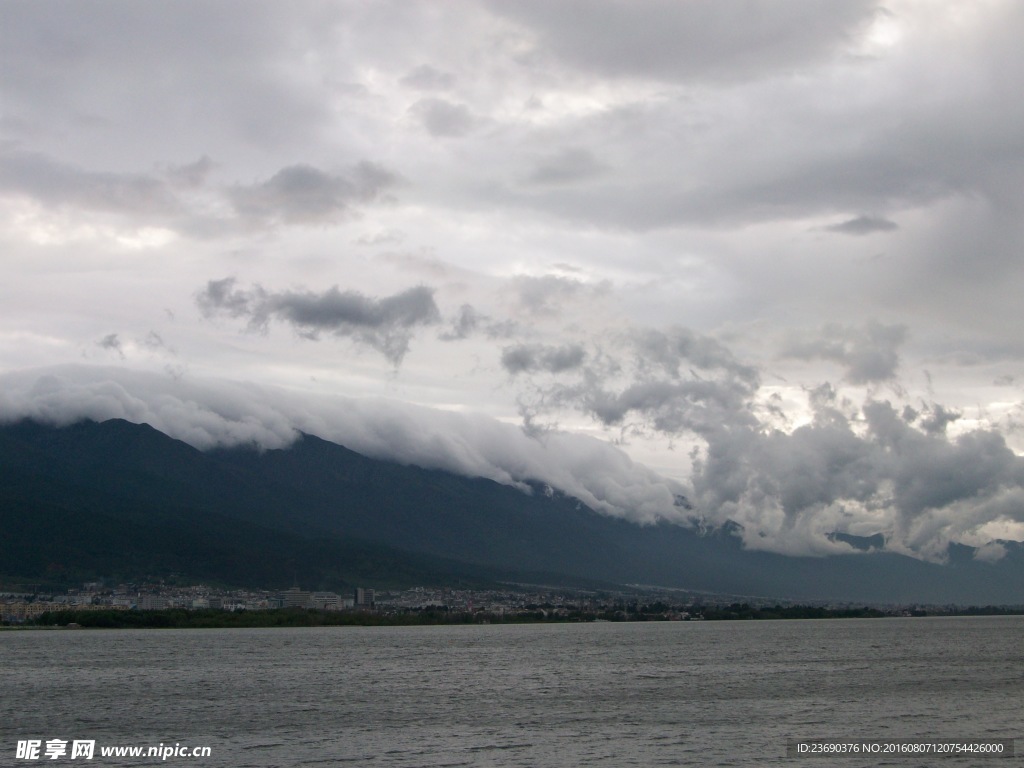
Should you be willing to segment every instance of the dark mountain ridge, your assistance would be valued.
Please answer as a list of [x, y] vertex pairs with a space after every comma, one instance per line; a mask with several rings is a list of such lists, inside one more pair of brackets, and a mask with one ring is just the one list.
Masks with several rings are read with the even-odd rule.
[[146, 426], [115, 420], [56, 428], [28, 421], [0, 426], [0, 576], [41, 579], [49, 574], [141, 575], [162, 573], [253, 586], [283, 586], [297, 575], [311, 585], [450, 583], [457, 581], [529, 580], [542, 572], [545, 579], [638, 583], [753, 596], [844, 601], [1024, 604], [1024, 552], [1017, 542], [1006, 543], [1008, 554], [995, 564], [974, 559], [971, 548], [959, 547], [946, 566], [877, 550], [880, 538], [836, 537], [851, 546], [851, 555], [822, 558], [794, 557], [745, 550], [728, 529], [704, 532], [667, 524], [641, 526], [604, 515], [563, 494], [527, 493], [492, 481], [371, 459], [308, 434], [287, 449], [233, 448], [202, 452]]

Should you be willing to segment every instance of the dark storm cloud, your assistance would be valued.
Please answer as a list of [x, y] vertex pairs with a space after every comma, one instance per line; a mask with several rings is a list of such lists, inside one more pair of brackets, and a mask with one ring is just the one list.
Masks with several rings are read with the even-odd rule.
[[587, 354], [581, 344], [572, 344], [554, 346], [535, 344], [520, 344], [503, 348], [501, 358], [502, 367], [510, 374], [514, 376], [521, 373], [544, 371], [550, 373], [560, 373], [581, 368]]
[[308, 165], [294, 165], [282, 169], [266, 181], [250, 186], [238, 186], [229, 190], [229, 197], [237, 213], [243, 218], [258, 222], [276, 222], [307, 224], [332, 223], [351, 215], [353, 204], [367, 203], [379, 198], [384, 192], [398, 184], [398, 177], [380, 166], [363, 161], [345, 174], [333, 174]]
[[872, 19], [877, 3], [858, 0], [833, 5], [807, 0], [780, 3], [763, 0], [722, 0], [711, 3], [682, 3], [669, 0], [624, 3], [619, 0], [566, 0], [554, 3], [543, 0], [528, 0], [521, 2], [490, 2], [490, 9], [527, 25], [538, 34], [542, 53], [549, 53], [569, 64], [607, 76], [635, 76], [679, 80], [728, 80], [764, 76], [775, 70], [796, 68], [829, 57], [848, 43], [851, 36]]
[[786, 347], [784, 354], [789, 357], [806, 360], [819, 359], [829, 360], [842, 364], [846, 370], [845, 379], [851, 383], [862, 384], [891, 380], [895, 377], [899, 363], [898, 349], [907, 338], [907, 328], [901, 325], [887, 325], [876, 322], [871, 322], [861, 328], [857, 328], [828, 324], [813, 338], [794, 339]]
[[401, 78], [399, 82], [403, 85], [414, 89], [431, 91], [448, 90], [454, 86], [456, 79], [453, 74], [439, 70], [427, 64], [423, 64], [417, 67]]
[[338, 337], [347, 337], [376, 349], [395, 365], [399, 365], [407, 352], [414, 327], [435, 324], [440, 320], [440, 313], [434, 301], [432, 289], [421, 286], [385, 298], [372, 298], [355, 291], [341, 291], [335, 286], [320, 294], [304, 291], [269, 292], [257, 284], [249, 289], [238, 288], [235, 278], [211, 280], [195, 299], [205, 317], [224, 315], [239, 318], [248, 318], [249, 329], [265, 331], [272, 319], [290, 324], [302, 337], [317, 341], [323, 331]]
[[[927, 434], [909, 425], [889, 402], [868, 401], [858, 415], [858, 427], [836, 409], [818, 405], [814, 422], [788, 433], [751, 427], [715, 429], [707, 433], [707, 454], [695, 463], [694, 484], [695, 501], [701, 508], [744, 519], [753, 527], [748, 543], [760, 536], [791, 535], [798, 530], [820, 535], [822, 526], [846, 525], [859, 520], [858, 510], [868, 510], [875, 530], [859, 529], [853, 533], [884, 533], [890, 546], [942, 559], [946, 543], [974, 534], [980, 526], [993, 520], [1024, 520], [1024, 506], [1001, 503], [1008, 498], [1018, 498], [1024, 481], [1024, 461], [1010, 450], [1002, 436], [991, 430], [974, 430], [951, 440], [936, 432]], [[775, 509], [783, 518], [773, 519]]]
[[886, 454], [880, 468], [882, 477], [892, 481], [897, 506], [905, 516], [914, 517], [929, 509], [946, 507], [955, 502], [985, 495], [1005, 485], [1020, 485], [1024, 480], [1024, 461], [1010, 450], [1002, 436], [992, 431], [976, 430], [962, 435], [953, 441], [923, 434], [907, 425], [889, 403], [870, 402], [862, 409], [874, 447]]
[[144, 174], [128, 174], [92, 171], [58, 161], [39, 153], [14, 151], [0, 152], [0, 191], [27, 197], [49, 207], [69, 206], [89, 210], [164, 218], [179, 214], [182, 210], [181, 203], [166, 182], [155, 176]]
[[542, 159], [527, 178], [529, 183], [544, 185], [556, 185], [569, 184], [590, 179], [605, 172], [608, 168], [596, 158], [593, 153], [584, 149], [568, 148], [558, 153]]
[[[538, 402], [520, 404], [532, 418], [548, 407], [570, 407], [597, 419], [603, 426], [655, 432], [672, 436], [688, 433], [701, 435], [727, 424], [746, 426], [756, 423], [750, 405], [760, 386], [757, 368], [740, 363], [725, 346], [715, 340], [681, 328], [665, 330], [639, 329], [621, 338], [606, 340], [609, 348], [588, 359], [584, 357], [582, 348], [562, 348], [563, 357], [549, 359], [549, 363], [575, 352], [570, 370], [579, 372], [578, 380], [572, 383], [557, 383], [537, 386]], [[504, 349], [502, 364], [512, 375], [539, 371], [553, 371], [553, 365], [543, 365], [545, 349], [538, 346], [522, 345]]]
[[[813, 422], [787, 432], [772, 427], [777, 412], [762, 391], [758, 369], [740, 362], [723, 343], [682, 328], [664, 329], [639, 329], [617, 340], [616, 354], [580, 359], [572, 383], [536, 384], [535, 400], [522, 396], [520, 407], [528, 428], [548, 409], [571, 408], [625, 434], [654, 433], [670, 437], [695, 434], [705, 446], [694, 454], [691, 500], [697, 512], [720, 523], [730, 519], [742, 523], [747, 546], [804, 554], [845, 550], [833, 531], [864, 535], [884, 534], [888, 548], [942, 560], [948, 541], [976, 541], [986, 523], [1024, 520], [1024, 460], [1016, 456], [997, 431], [981, 428], [948, 438], [947, 427], [959, 419], [959, 413], [936, 402], [899, 411], [889, 403], [870, 400], [858, 407], [827, 382], [806, 391]], [[898, 363], [895, 351], [905, 334], [904, 328], [873, 323], [860, 330], [831, 326], [805, 350], [809, 355], [837, 360], [847, 368], [848, 378], [863, 382], [891, 379]], [[502, 364], [513, 376], [544, 372], [542, 346], [521, 345], [504, 349]]]
[[877, 216], [863, 215], [823, 228], [827, 231], [856, 236], [861, 236], [881, 232], [888, 232], [898, 230], [899, 226], [895, 223], [883, 217]]
[[476, 120], [469, 108], [463, 104], [458, 104], [439, 98], [425, 98], [416, 102], [409, 108], [409, 112], [415, 116], [429, 133], [436, 137], [451, 138], [465, 135], [474, 127]]
[[865, 501], [878, 489], [869, 445], [855, 435], [845, 421], [834, 414], [791, 432], [765, 432], [752, 425], [739, 429], [716, 428], [707, 433], [708, 441], [706, 456], [695, 462], [694, 486], [697, 499], [702, 508], [710, 510], [729, 510], [747, 520], [757, 520], [760, 515], [778, 506], [791, 522], [801, 513], [834, 503], [838, 500]]
[[918, 425], [926, 434], [934, 436], [945, 435], [948, 426], [961, 418], [962, 413], [939, 404], [931, 403], [920, 413], [914, 413], [914, 418], [904, 418], [909, 424], [919, 419]]

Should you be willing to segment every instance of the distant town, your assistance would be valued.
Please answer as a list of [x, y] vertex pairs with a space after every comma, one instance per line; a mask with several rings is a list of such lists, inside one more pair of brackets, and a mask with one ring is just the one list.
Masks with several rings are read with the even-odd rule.
[[370, 612], [382, 616], [425, 612], [496, 616], [536, 615], [540, 617], [566, 617], [579, 612], [623, 611], [641, 599], [640, 593], [591, 593], [551, 588], [489, 590], [425, 587], [386, 591], [357, 587], [344, 594], [331, 591], [307, 591], [297, 585], [285, 590], [226, 590], [200, 585], [184, 587], [155, 584], [125, 584], [105, 588], [101, 582], [91, 582], [64, 594], [40, 593], [0, 593], [0, 618], [10, 624], [31, 621], [45, 614], [63, 611], [158, 611], [169, 610], [266, 611], [296, 609], [330, 612]]
[[[112, 587], [100, 582], [91, 582], [59, 594], [33, 590], [28, 592], [0, 592], [0, 621], [6, 625], [58, 624], [71, 617], [75, 626], [224, 626], [240, 624], [210, 616], [238, 613], [268, 617], [266, 624], [405, 623], [484, 623], [508, 621], [607, 621], [838, 618], [967, 614], [1024, 614], [1024, 607], [892, 606], [837, 604], [802, 604], [763, 598], [713, 595], [645, 587], [592, 591], [530, 585], [510, 585], [508, 589], [479, 590], [429, 587], [382, 591], [358, 586], [347, 593], [304, 590], [297, 584], [283, 591], [224, 589], [201, 585], [121, 584]], [[190, 620], [167, 623], [147, 619], [99, 621], [114, 612], [188, 614]], [[321, 622], [309, 617], [290, 622], [280, 619], [285, 613], [321, 615]]]

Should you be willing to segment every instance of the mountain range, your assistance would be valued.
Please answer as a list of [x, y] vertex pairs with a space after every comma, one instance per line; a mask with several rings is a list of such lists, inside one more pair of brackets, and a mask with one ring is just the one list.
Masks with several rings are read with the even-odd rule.
[[745, 549], [732, 526], [710, 529], [669, 524], [640, 525], [599, 513], [555, 489], [521, 478], [528, 491], [487, 480], [372, 459], [309, 434], [288, 448], [272, 450], [239, 447], [202, 452], [149, 426], [115, 419], [56, 427], [25, 420], [0, 426], [0, 583], [68, 584], [93, 579], [198, 581], [266, 588], [286, 587], [296, 579], [308, 587], [447, 585], [482, 586], [508, 581], [568, 585], [648, 584], [703, 592], [803, 600], [892, 603], [1024, 604], [1024, 545], [1002, 541], [1007, 554], [995, 563], [978, 559], [972, 547], [950, 544], [946, 563], [927, 562], [884, 550], [884, 537], [833, 536], [850, 547], [849, 555], [798, 557]]

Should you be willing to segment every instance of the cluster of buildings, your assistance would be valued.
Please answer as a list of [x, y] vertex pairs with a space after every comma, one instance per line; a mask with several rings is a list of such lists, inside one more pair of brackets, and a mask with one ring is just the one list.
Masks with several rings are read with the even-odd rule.
[[[752, 618], [762, 607], [776, 614], [786, 613], [776, 600], [744, 596], [711, 595], [683, 590], [641, 586], [595, 591], [521, 584], [491, 590], [427, 587], [388, 591], [358, 587], [348, 594], [326, 591], [306, 591], [297, 584], [283, 591], [249, 590], [227, 590], [201, 585], [172, 587], [165, 584], [121, 584], [112, 588], [100, 582], [91, 582], [62, 594], [47, 594], [38, 589], [17, 593], [0, 593], [0, 623], [19, 624], [32, 621], [45, 613], [64, 610], [157, 610], [170, 609], [242, 611], [258, 611], [278, 609], [309, 609], [325, 611], [373, 611], [383, 616], [426, 612], [475, 617], [479, 621], [525, 617], [531, 620], [635, 620], [641, 616], [655, 616], [663, 620], [698, 620], [704, 618]], [[955, 607], [917, 606], [906, 607], [886, 606], [885, 615], [921, 615], [948, 612]], [[813, 606], [839, 613], [851, 607], [844, 604]], [[817, 617], [820, 612], [788, 616], [792, 618]], [[785, 605], [808, 608], [786, 600]]]
[[[706, 606], [724, 605], [739, 599], [648, 587], [639, 587], [593, 591], [511, 583], [505, 588], [488, 590], [430, 587], [385, 591], [359, 587], [346, 594], [330, 591], [304, 591], [297, 583], [284, 591], [248, 590], [227, 590], [202, 585], [186, 586], [169, 586], [165, 584], [122, 584], [112, 588], [96, 581], [62, 594], [44, 594], [36, 590], [29, 593], [0, 593], [0, 620], [10, 625], [32, 621], [44, 613], [63, 610], [159, 610], [170, 609], [242, 611], [258, 611], [278, 609], [309, 609], [325, 611], [374, 611], [384, 616], [409, 613], [432, 612], [478, 616], [482, 620], [528, 616], [532, 619], [623, 620], [643, 614], [654, 615], [667, 620], [692, 620], [702, 618]], [[743, 598], [743, 607], [749, 609], [768, 602]]]
[[573, 612], [595, 612], [625, 605], [639, 597], [635, 594], [595, 593], [515, 585], [499, 590], [481, 590], [421, 587], [384, 592], [359, 586], [350, 593], [302, 590], [297, 584], [283, 591], [249, 590], [227, 590], [201, 585], [183, 587], [160, 584], [122, 584], [112, 588], [96, 581], [63, 594], [25, 593], [0, 593], [0, 620], [6, 623], [20, 623], [33, 620], [45, 612], [66, 610], [160, 610], [176, 608], [194, 610], [207, 609], [231, 611], [301, 608], [331, 611], [370, 610], [387, 613], [417, 612], [429, 610], [511, 616], [529, 612], [555, 617]]
[[539, 611], [556, 615], [581, 610], [592, 611], [601, 608], [611, 599], [618, 601], [619, 596], [606, 593], [599, 595], [587, 592], [561, 590], [556, 588], [545, 589], [523, 585], [516, 589], [488, 590], [418, 587], [400, 591], [382, 592], [379, 599], [382, 610], [403, 611], [413, 611], [439, 609], [455, 612], [483, 612], [500, 615]]
[[92, 582], [63, 594], [51, 594], [35, 591], [28, 593], [22, 592], [0, 593], [0, 621], [11, 625], [34, 620], [44, 613], [65, 610], [162, 610], [172, 608], [225, 610], [229, 611], [289, 608], [303, 608], [325, 610], [373, 610], [376, 605], [374, 589], [356, 588], [351, 595], [322, 591], [303, 591], [297, 585], [280, 592], [253, 590], [221, 590], [204, 586], [174, 587], [146, 584], [141, 585], [123, 584], [113, 588], [104, 588], [102, 583]]
[[323, 610], [370, 609], [375, 608], [375, 593], [374, 589], [356, 588], [352, 597], [344, 597], [334, 592], [317, 591], [311, 592], [302, 590], [296, 585], [268, 601], [275, 604], [267, 606], [273, 608], [301, 608]]

